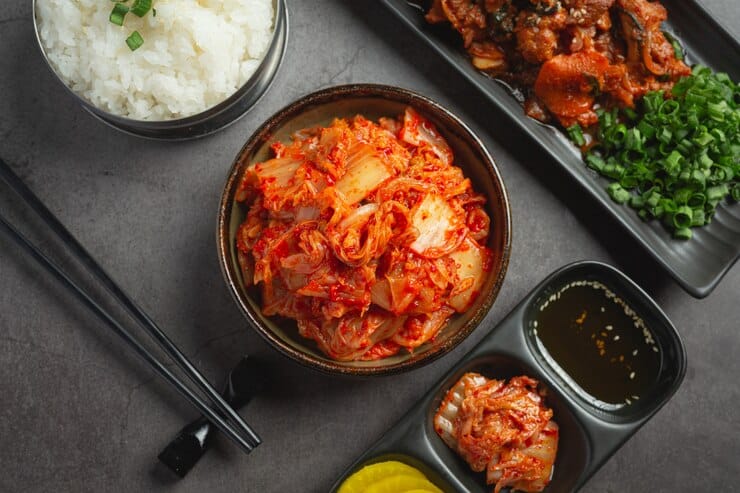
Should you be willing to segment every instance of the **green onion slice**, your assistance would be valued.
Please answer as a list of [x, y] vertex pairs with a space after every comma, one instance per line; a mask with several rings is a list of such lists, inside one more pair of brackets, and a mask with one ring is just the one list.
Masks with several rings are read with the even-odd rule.
[[585, 145], [586, 142], [582, 132], [582, 130], [579, 124], [575, 124], [567, 130], [570, 137], [573, 142], [580, 147]]
[[687, 240], [691, 239], [692, 235], [692, 233], [691, 229], [687, 227], [688, 228], [683, 228], [675, 230], [674, 235], [675, 238], [680, 239]]
[[152, 0], [135, 0], [131, 7], [131, 12], [139, 17], [142, 17], [147, 14], [152, 7]]
[[662, 31], [664, 35], [671, 45], [674, 51], [674, 56], [675, 54], [676, 59], [683, 61], [685, 56], [684, 51], [681, 45], [677, 39], [670, 33], [666, 31]]
[[739, 202], [740, 202], [740, 183], [737, 183], [733, 188], [731, 192], [731, 196], [734, 201]]
[[114, 6], [109, 17], [110, 22], [119, 26], [122, 26], [126, 15], [129, 11], [129, 7], [119, 2], [117, 2]]
[[682, 206], [674, 213], [673, 218], [673, 224], [676, 229], [681, 229], [686, 228], [691, 226], [693, 216], [693, 212], [691, 208], [687, 206]]
[[126, 39], [126, 43], [132, 52], [136, 50], [144, 44], [144, 40], [138, 31], [133, 31], [130, 36]]
[[611, 184], [607, 187], [607, 191], [614, 201], [621, 204], [625, 203], [630, 200], [630, 193], [622, 187], [620, 183], [616, 182]]

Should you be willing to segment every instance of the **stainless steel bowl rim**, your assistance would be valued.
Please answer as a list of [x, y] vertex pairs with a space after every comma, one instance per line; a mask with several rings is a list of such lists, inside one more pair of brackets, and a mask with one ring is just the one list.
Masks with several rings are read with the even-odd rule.
[[[264, 67], [272, 61], [268, 59], [268, 54], [274, 49], [274, 45], [281, 36], [285, 38], [278, 57], [277, 65], [270, 77], [267, 86], [251, 105], [232, 120], [206, 133], [198, 134], [198, 137], [207, 135], [234, 123], [240, 118], [259, 101], [274, 80], [274, 76], [284, 57], [287, 46], [288, 26], [288, 11], [284, 0], [274, 0], [275, 7], [272, 37], [270, 43], [260, 64], [250, 78], [229, 97], [217, 104], [203, 111], [187, 117], [167, 120], [139, 120], [118, 115], [102, 109], [95, 105], [73, 90], [68, 85], [61, 77], [51, 63], [40, 37], [36, 13], [36, 6], [37, 0], [32, 0], [32, 16], [35, 36], [37, 45], [48, 68], [69, 94], [73, 96], [86, 110], [100, 121], [122, 132], [139, 137], [160, 139], [163, 137], [149, 137], [126, 129], [140, 127], [148, 129], [164, 131], [197, 126], [206, 122], [230, 109], [256, 85], [264, 74]], [[167, 138], [177, 141], [178, 137], [171, 138]], [[282, 28], [284, 32], [279, 29], [283, 23]], [[128, 128], [122, 128], [119, 124]]]

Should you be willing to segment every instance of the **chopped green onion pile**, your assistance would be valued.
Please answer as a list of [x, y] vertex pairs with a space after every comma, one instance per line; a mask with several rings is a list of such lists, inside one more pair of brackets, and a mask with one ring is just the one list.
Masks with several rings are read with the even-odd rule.
[[[116, 1], [109, 17], [110, 22], [119, 26], [123, 26], [125, 17], [129, 12], [139, 17], [143, 17], [151, 10], [156, 17], [156, 10], [152, 9], [152, 0], [133, 0], [131, 6], [125, 5], [131, 0]], [[138, 31], [134, 31], [126, 38], [126, 43], [132, 52], [144, 44], [144, 39]]]
[[[612, 181], [606, 191], [615, 202], [630, 204], [644, 220], [660, 219], [676, 238], [689, 239], [692, 235], [691, 228], [702, 226], [710, 222], [717, 206], [725, 198], [740, 202], [740, 89], [725, 73], [714, 73], [704, 66], [696, 66], [690, 75], [675, 83], [669, 98], [662, 92], [647, 92], [636, 111], [630, 109], [601, 111], [594, 136], [596, 143], [584, 155], [587, 165]], [[572, 141], [581, 147], [586, 142], [580, 127], [576, 125], [567, 130]]]

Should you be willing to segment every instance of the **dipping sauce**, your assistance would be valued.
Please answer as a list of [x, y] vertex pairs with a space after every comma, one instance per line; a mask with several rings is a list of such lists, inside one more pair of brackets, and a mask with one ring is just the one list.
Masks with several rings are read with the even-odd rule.
[[660, 370], [661, 354], [652, 334], [632, 308], [606, 286], [598, 281], [575, 281], [566, 285], [540, 304], [532, 329], [540, 350], [560, 374], [579, 393], [593, 404], [605, 409], [612, 410], [633, 404], [646, 394], [655, 382]]

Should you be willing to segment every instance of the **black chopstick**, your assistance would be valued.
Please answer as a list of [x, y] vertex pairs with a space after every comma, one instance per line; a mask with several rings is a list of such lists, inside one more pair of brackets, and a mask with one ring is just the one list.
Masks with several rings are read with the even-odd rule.
[[260, 444], [261, 440], [243, 419], [224, 401], [220, 395], [195, 368], [167, 336], [113, 281], [84, 248], [64, 226], [17, 176], [7, 164], [0, 160], [0, 176], [13, 190], [42, 220], [59, 238], [70, 251], [122, 306], [132, 316], [144, 327], [146, 331], [160, 346], [163, 350], [169, 354], [188, 377], [214, 402], [215, 407], [227, 417], [235, 422], [244, 432], [252, 448]]
[[0, 212], [0, 229], [5, 230], [14, 241], [29, 255], [70, 290], [75, 296], [131, 346], [157, 373], [169, 382], [187, 399], [202, 412], [224, 433], [237, 443], [246, 452], [250, 452], [253, 448], [252, 444], [246, 441], [239, 433], [235, 432], [223, 418], [212, 410], [201, 398], [185, 385], [168, 369], [144, 346], [80, 287], [57, 265], [46, 256], [6, 220]]
[[[205, 417], [201, 417], [180, 430], [178, 434], [158, 456], [159, 460], [178, 476], [183, 479], [208, 450], [213, 441], [215, 430], [209, 421]], [[267, 384], [266, 372], [264, 366], [253, 357], [244, 356], [228, 375], [228, 379], [222, 394], [225, 400], [236, 409], [240, 409], [251, 401]]]
[[[260, 438], [208, 382], [166, 335], [113, 281], [71, 234], [20, 179], [4, 161], [0, 160], [0, 178], [8, 184], [14, 191], [44, 222], [56, 235], [93, 277], [97, 279], [103, 286], [144, 329], [177, 364], [196, 386], [208, 396], [215, 408], [225, 416], [226, 420], [212, 411], [199, 396], [181, 382], [124, 328], [94, 301], [61, 270], [5, 220], [2, 220], [3, 227], [26, 252], [30, 254], [69, 288], [92, 310], [139, 353], [158, 373], [169, 381], [204, 414], [210, 419], [218, 419], [214, 423], [231, 438], [236, 441], [245, 452], [249, 452], [261, 442]], [[228, 422], [232, 422], [236, 429], [229, 427]]]

